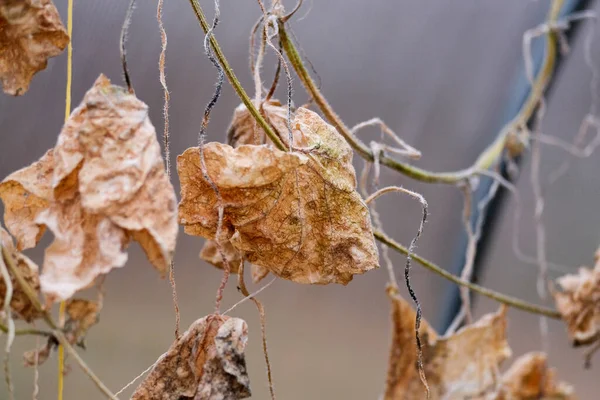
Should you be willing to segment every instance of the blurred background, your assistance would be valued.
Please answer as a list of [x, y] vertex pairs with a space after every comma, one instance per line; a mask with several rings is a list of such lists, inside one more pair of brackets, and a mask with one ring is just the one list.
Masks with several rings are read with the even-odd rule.
[[[522, 33], [544, 21], [550, 1], [393, 0], [306, 1], [291, 25], [322, 80], [324, 93], [348, 126], [378, 116], [424, 155], [417, 165], [436, 171], [448, 171], [469, 166], [501, 126], [517, 73], [522, 66]], [[389, 304], [384, 291], [387, 275], [383, 268], [355, 278], [348, 286], [306, 286], [278, 280], [260, 295], [267, 311], [267, 329], [276, 393], [280, 399], [376, 399], [382, 393], [386, 375], [390, 337]], [[173, 341], [174, 319], [169, 282], [159, 278], [139, 248], [132, 245], [127, 266], [110, 274], [106, 281], [106, 297], [100, 323], [89, 332], [83, 358], [114, 392], [154, 362]], [[214, 89], [216, 72], [202, 52], [203, 34], [187, 1], [166, 1], [163, 16], [168, 37], [167, 76], [171, 97], [171, 135], [173, 156], [196, 144], [203, 109]], [[54, 145], [63, 122], [66, 61], [65, 52], [34, 78], [29, 93], [19, 98], [0, 95], [0, 177], [33, 162]], [[600, 213], [594, 213], [600, 193], [600, 157], [574, 161], [566, 176], [545, 190], [548, 259], [573, 271], [580, 265], [591, 265], [599, 240]], [[87, 2], [75, 0], [74, 17], [73, 101], [75, 106], [101, 72], [120, 85], [119, 36], [128, 1], [110, 0]], [[462, 195], [455, 187], [421, 184], [382, 168], [382, 185], [401, 185], [424, 194], [430, 205], [430, 217], [417, 252], [446, 268], [452, 267], [460, 244]], [[544, 133], [571, 140], [589, 109], [591, 72], [583, 60], [584, 37], [593, 25], [586, 23], [560, 72], [541, 128]], [[162, 90], [157, 76], [160, 38], [156, 20], [156, 1], [139, 0], [130, 29], [128, 60], [136, 95], [150, 106], [150, 115], [159, 135], [162, 131]], [[195, 320], [211, 312], [221, 272], [197, 258], [204, 240], [180, 234], [176, 257], [176, 275], [183, 330]], [[518, 261], [511, 248], [515, 200], [508, 200], [480, 282], [487, 287], [536, 303], [536, 267]], [[261, 13], [255, 1], [223, 0], [217, 37], [225, 53], [248, 92], [253, 86], [248, 66], [248, 35]], [[597, 399], [599, 355], [592, 370], [583, 370], [582, 352], [571, 348], [562, 322], [550, 320], [550, 363], [557, 368], [559, 377], [575, 385], [580, 399]], [[418, 228], [421, 212], [419, 203], [401, 196], [387, 196], [378, 202], [388, 234], [407, 245]], [[251, 302], [245, 302], [232, 313], [247, 320], [251, 330], [247, 358], [254, 399], [268, 399], [268, 389], [262, 353], [258, 313]], [[446, 282], [415, 263], [411, 277], [427, 320], [437, 322], [444, 307]], [[515, 356], [541, 348], [537, 316], [510, 310], [508, 339]], [[532, 256], [535, 251], [533, 204], [527, 159], [518, 184], [524, 213], [520, 221], [521, 248]], [[234, 108], [240, 101], [227, 83], [208, 127], [209, 140], [223, 141]], [[21, 366], [20, 353], [35, 346], [35, 338], [19, 338], [13, 348], [13, 367], [17, 399], [31, 398], [34, 372]], [[99, 399], [103, 397], [72, 361], [65, 389], [65, 399]], [[40, 368], [40, 400], [56, 398], [56, 355]], [[564, 151], [544, 146], [541, 175], [545, 177], [568, 156]], [[225, 294], [224, 309], [241, 299], [232, 280]], [[476, 303], [476, 315], [495, 310], [498, 304], [480, 297]], [[41, 265], [44, 247], [52, 240], [48, 233], [38, 249], [27, 253]], [[276, 61], [272, 54], [267, 57], [263, 76], [269, 81]], [[294, 101], [299, 105], [308, 99], [296, 78]], [[65, 22], [67, 0], [54, 0]], [[391, 253], [396, 269], [403, 270], [405, 258]], [[366, 141], [379, 136], [376, 128], [361, 133]], [[591, 54], [599, 59], [600, 41], [595, 36]], [[207, 12], [213, 13], [212, 1], [200, 1]], [[7, 398], [5, 385], [0, 385], [0, 398]], [[355, 167], [362, 168], [362, 161], [355, 156]], [[283, 1], [289, 10], [294, 2]]]

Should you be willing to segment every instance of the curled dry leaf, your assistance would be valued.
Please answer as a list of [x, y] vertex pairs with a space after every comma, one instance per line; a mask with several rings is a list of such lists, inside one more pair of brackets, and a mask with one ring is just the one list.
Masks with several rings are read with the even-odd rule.
[[544, 353], [536, 352], [532, 352], [519, 357], [512, 365], [509, 370], [504, 373], [499, 389], [493, 393], [482, 396], [480, 400], [529, 400], [533, 399], [544, 400], [576, 400], [573, 387], [563, 382], [556, 382], [556, 372], [547, 366], [547, 357]]
[[247, 375], [244, 352], [247, 341], [247, 325], [243, 320], [220, 315], [210, 315], [194, 322], [190, 327], [159, 360], [143, 382], [138, 386], [131, 399], [136, 400], [232, 400], [250, 397], [249, 380]]
[[[474, 397], [493, 387], [498, 377], [498, 370], [500, 363], [510, 356], [511, 352], [506, 341], [506, 308], [502, 307], [497, 313], [485, 315], [480, 320], [448, 337], [439, 337], [426, 322], [422, 323], [420, 332], [423, 345], [423, 360], [425, 373], [431, 392], [431, 399], [462, 399]], [[398, 295], [397, 289], [391, 287], [388, 292], [392, 302], [393, 336], [385, 394], [385, 400], [416, 399], [425, 397], [425, 388], [420, 380], [417, 365], [417, 352], [415, 340], [415, 312], [411, 306]]]
[[56, 146], [35, 163], [8, 176], [0, 185], [0, 198], [4, 201], [6, 226], [17, 239], [19, 248], [34, 247], [47, 227], [54, 233], [55, 240], [46, 250], [41, 281], [42, 290], [52, 301], [68, 299], [77, 291], [92, 285], [97, 277], [125, 264], [127, 257], [125, 249], [131, 239], [138, 241], [155, 267], [164, 275], [174, 251], [178, 227], [175, 212], [176, 198], [171, 184], [166, 175], [155, 131], [148, 117], [148, 107], [125, 89], [110, 84], [109, 80], [101, 75], [72, 114], [60, 134]]
[[[347, 284], [355, 274], [361, 274], [378, 266], [378, 256], [372, 233], [368, 209], [356, 190], [355, 172], [352, 163], [352, 150], [336, 130], [311, 111], [301, 108], [296, 111], [293, 124], [295, 145], [312, 150], [285, 152], [266, 146], [242, 145], [236, 148], [221, 143], [207, 143], [204, 148], [207, 172], [219, 190], [223, 200], [224, 212], [221, 242], [229, 240], [236, 249], [243, 252], [248, 261], [267, 269], [279, 277], [301, 283], [323, 284], [334, 283]], [[202, 175], [199, 148], [190, 148], [178, 157], [178, 171], [181, 183], [182, 200], [179, 206], [179, 220], [188, 234], [214, 239], [218, 221], [218, 207], [216, 194]]]
[[[224, 265], [223, 258], [220, 253], [217, 245], [214, 240], [207, 240], [204, 245], [200, 253], [200, 258], [203, 260], [220, 269], [224, 269]], [[225, 241], [222, 246], [222, 250], [227, 260], [232, 273], [238, 274], [239, 270], [239, 266], [242, 260], [241, 254], [229, 241]], [[258, 283], [265, 277], [268, 275], [268, 270], [252, 263], [251, 268], [252, 279], [254, 283]]]
[[555, 291], [553, 294], [556, 306], [567, 326], [569, 334], [573, 341], [574, 345], [586, 345], [594, 342], [600, 340], [600, 263], [597, 258], [596, 264], [593, 270], [588, 268], [582, 267], [577, 274], [567, 274], [557, 279], [557, 282], [562, 291]]
[[59, 55], [65, 48], [69, 42], [69, 38], [60, 18], [58, 11], [51, 0], [0, 0], [0, 78], [5, 93], [13, 95], [22, 95], [28, 90], [32, 77], [38, 72], [46, 68], [48, 59]]
[[[258, 145], [270, 143], [264, 131], [257, 123], [244, 104], [240, 104], [235, 110], [227, 135], [227, 143], [233, 147], [237, 147], [241, 145]], [[284, 140], [288, 133], [287, 120], [287, 108], [282, 106], [278, 100], [272, 99], [261, 104], [260, 111], [267, 121]]]
[[[37, 265], [27, 257], [16, 250], [11, 236], [0, 226], [0, 245], [8, 251], [14, 261], [21, 275], [29, 285], [36, 293], [40, 292], [39, 270]], [[41, 317], [42, 315], [33, 305], [14, 277], [11, 275], [11, 280], [13, 289], [13, 293], [10, 305], [15, 318], [22, 319], [29, 322]], [[0, 310], [4, 307], [5, 296], [7, 287], [2, 277], [0, 275]], [[0, 253], [0, 262], [3, 262], [1, 251]]]
[[33, 367], [41, 365], [47, 361], [53, 349], [57, 347], [58, 343], [54, 337], [49, 337], [45, 345], [38, 348], [26, 351], [23, 355], [23, 359], [25, 367]]

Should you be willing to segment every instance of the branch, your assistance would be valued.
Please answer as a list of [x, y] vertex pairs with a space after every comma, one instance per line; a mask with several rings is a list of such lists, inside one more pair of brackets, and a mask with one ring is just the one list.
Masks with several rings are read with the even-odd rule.
[[[241, 85], [224, 55], [214, 35], [210, 35], [210, 43], [217, 59], [223, 68], [226, 76], [237, 94], [240, 98], [251, 114], [277, 148], [281, 150], [286, 150], [286, 148], [281, 140], [270, 125], [258, 110]], [[189, 0], [197, 18], [205, 34], [209, 31], [210, 27], [198, 0]]]
[[[534, 113], [542, 98], [548, 83], [553, 73], [557, 55], [557, 38], [553, 29], [549, 29], [546, 35], [547, 39], [545, 59], [541, 70], [536, 78], [529, 96], [516, 117], [504, 126], [498, 134], [495, 140], [483, 151], [472, 166], [464, 169], [452, 172], [433, 172], [410, 165], [381, 153], [379, 162], [384, 165], [416, 180], [431, 183], [437, 183], [454, 184], [472, 176], [479, 171], [490, 168], [503, 153], [508, 136], [519, 128], [525, 125]], [[285, 28], [285, 18], [279, 18], [279, 33], [281, 42], [290, 62], [307, 91], [315, 101], [324, 115], [360, 156], [371, 162], [375, 161], [375, 156], [370, 148], [356, 137], [335, 112], [321, 92], [308, 72], [296, 47], [288, 35]], [[546, 22], [551, 26], [557, 20], [563, 0], [554, 0]]]
[[[464, 286], [479, 294], [483, 295], [499, 302], [518, 309], [532, 313], [546, 316], [550, 318], [561, 319], [561, 315], [558, 311], [551, 309], [535, 305], [524, 301], [492, 290], [462, 279], [452, 274], [433, 263], [416, 254], [412, 253], [412, 258], [431, 271], [452, 282], [459, 285]], [[375, 230], [374, 235], [376, 239], [404, 255], [408, 255], [408, 249], [387, 236], [384, 232]]]
[[5, 247], [0, 246], [2, 255], [7, 266], [14, 277], [18, 284], [30, 301], [35, 309], [40, 312], [44, 320], [52, 329], [52, 334], [57, 340], [76, 361], [84, 372], [94, 383], [101, 392], [108, 398], [112, 400], [119, 400], [94, 373], [79, 355], [66, 338], [64, 334], [58, 327], [48, 312], [42, 306], [38, 298], [37, 294], [26, 281], [21, 274], [12, 256]]
[[[19, 330], [15, 330], [15, 335], [17, 336], [30, 335], [34, 335], [48, 337], [53, 337], [54, 333], [53, 332], [36, 329], [21, 329]], [[0, 322], [0, 330], [4, 333], [8, 333], [8, 327]]]

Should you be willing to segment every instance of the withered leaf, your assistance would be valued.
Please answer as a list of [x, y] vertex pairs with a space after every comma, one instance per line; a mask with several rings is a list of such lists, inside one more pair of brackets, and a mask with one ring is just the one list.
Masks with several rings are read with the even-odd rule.
[[111, 84], [107, 78], [101, 75], [72, 114], [60, 133], [56, 146], [35, 163], [8, 176], [0, 185], [0, 197], [5, 205], [5, 219], [8, 230], [17, 238], [19, 248], [34, 247], [47, 226], [53, 233], [56, 240], [47, 248], [41, 280], [42, 290], [51, 301], [68, 299], [77, 291], [92, 285], [97, 277], [125, 264], [127, 257], [126, 248], [131, 239], [138, 241], [155, 267], [164, 275], [174, 251], [178, 226], [175, 212], [176, 198], [165, 171], [155, 130], [148, 117], [148, 107], [125, 89]]
[[[497, 313], [485, 315], [480, 320], [448, 337], [438, 337], [427, 323], [423, 322], [420, 330], [423, 346], [423, 357], [424, 369], [431, 392], [431, 399], [462, 399], [474, 397], [493, 387], [496, 381], [500, 363], [510, 356], [511, 352], [506, 341], [506, 308], [502, 307]], [[385, 395], [386, 400], [414, 399], [425, 398], [425, 388], [420, 380], [418, 371], [415, 338], [415, 312], [411, 306], [399, 296], [396, 288], [389, 288], [388, 293], [392, 302], [393, 336]]]
[[174, 343], [166, 353], [162, 355], [146, 378], [138, 387], [131, 398], [133, 400], [179, 400], [183, 399], [198, 400], [232, 400], [250, 397], [249, 382], [245, 364], [244, 351], [247, 340], [247, 325], [243, 320], [219, 315], [210, 315], [194, 322], [178, 341]]
[[58, 12], [51, 0], [0, 0], [0, 79], [5, 93], [13, 95], [22, 95], [28, 90], [31, 80], [36, 73], [46, 68], [48, 59], [59, 55], [69, 43], [67, 32], [62, 23]]
[[23, 355], [23, 359], [25, 367], [33, 367], [41, 365], [47, 361], [53, 349], [58, 346], [58, 342], [52, 337], [47, 340], [45, 345], [38, 348], [26, 351]]
[[573, 387], [563, 382], [557, 382], [556, 377], [556, 372], [547, 366], [547, 358], [544, 353], [536, 352], [532, 352], [519, 357], [503, 375], [500, 388], [494, 393], [481, 397], [482, 400], [529, 400], [533, 399], [544, 400], [576, 400]]
[[555, 291], [553, 294], [556, 306], [567, 326], [569, 334], [575, 346], [586, 345], [594, 342], [600, 339], [600, 262], [597, 261], [593, 270], [585, 267], [580, 268], [578, 274], [567, 274], [557, 279], [557, 282], [562, 291]]
[[[224, 209], [223, 227], [221, 241], [230, 240], [234, 247], [243, 252], [249, 262], [265, 268], [279, 277], [301, 283], [323, 284], [334, 283], [347, 284], [355, 274], [361, 274], [378, 266], [378, 256], [372, 233], [368, 209], [356, 190], [355, 172], [352, 163], [352, 150], [337, 131], [313, 112], [300, 107], [295, 114], [293, 125], [295, 144], [313, 150], [286, 152], [267, 146], [242, 145], [236, 148], [221, 143], [207, 143], [204, 149], [207, 171], [222, 196]], [[188, 234], [215, 239], [218, 217], [217, 196], [201, 173], [199, 148], [190, 148], [178, 157], [178, 171], [181, 183], [182, 199], [179, 206], [179, 220]]]
[[[33, 290], [39, 294], [40, 290], [39, 274], [39, 270], [37, 265], [27, 257], [16, 250], [11, 236], [0, 226], [0, 245], [8, 251], [15, 263], [21, 275]], [[35, 308], [25, 293], [9, 270], [13, 291], [12, 298], [10, 303], [11, 309], [14, 314], [13, 317], [21, 319], [30, 322], [41, 317], [42, 313]], [[7, 288], [3, 278], [0, 275], [0, 310], [4, 307], [5, 296]], [[3, 262], [1, 251], [0, 253], [0, 262]]]
[[100, 303], [83, 299], [69, 299], [66, 304], [66, 311], [68, 318], [65, 324], [65, 335], [71, 344], [82, 344], [82, 342], [89, 329], [98, 322], [100, 307]]
[[[270, 143], [264, 131], [257, 123], [244, 104], [240, 104], [234, 111], [233, 117], [227, 133], [227, 143], [233, 147], [247, 144], [256, 145]], [[261, 112], [269, 124], [278, 132], [280, 137], [285, 138], [288, 132], [287, 123], [287, 108], [283, 107], [278, 100], [272, 99], [261, 104]]]
[[[214, 240], [207, 240], [201, 250], [200, 255], [201, 259], [220, 269], [224, 269], [224, 264], [223, 259]], [[241, 254], [229, 241], [225, 241], [222, 246], [224, 254], [228, 262], [231, 272], [236, 274], [239, 273], [239, 266], [242, 260]], [[253, 283], [259, 283], [262, 279], [268, 275], [268, 270], [255, 264], [251, 264], [251, 272]]]

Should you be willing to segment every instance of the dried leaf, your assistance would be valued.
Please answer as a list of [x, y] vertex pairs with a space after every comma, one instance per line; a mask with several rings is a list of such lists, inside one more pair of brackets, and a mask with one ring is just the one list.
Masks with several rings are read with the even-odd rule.
[[74, 110], [59, 136], [56, 147], [30, 166], [14, 173], [0, 183], [0, 195], [5, 205], [5, 219], [8, 230], [18, 239], [19, 248], [33, 247], [40, 238], [46, 226], [53, 232], [56, 240], [47, 248], [41, 280], [42, 291], [53, 301], [68, 299], [77, 291], [90, 286], [99, 276], [107, 273], [113, 268], [123, 266], [127, 259], [126, 248], [131, 239], [138, 241], [155, 267], [164, 275], [174, 251], [178, 227], [175, 212], [176, 197], [165, 171], [155, 130], [148, 117], [148, 107], [125, 89], [111, 84], [102, 74], [85, 96], [80, 106]]
[[44, 346], [39, 348], [26, 351], [23, 355], [24, 365], [27, 367], [36, 367], [36, 354], [37, 356], [37, 366], [41, 365], [47, 361], [53, 349], [58, 345], [57, 341], [53, 338], [49, 338]]
[[68, 341], [72, 344], [82, 344], [85, 336], [90, 328], [97, 323], [99, 319], [98, 315], [100, 311], [101, 307], [99, 303], [83, 299], [71, 299], [66, 304], [66, 311], [68, 318], [65, 324], [65, 334]]
[[[431, 399], [463, 399], [478, 395], [492, 387], [497, 380], [498, 369], [501, 362], [511, 355], [505, 338], [506, 324], [506, 308], [502, 307], [497, 313], [486, 315], [472, 325], [466, 327], [451, 336], [439, 338], [426, 322], [422, 323], [420, 332], [423, 344], [423, 359], [425, 372], [431, 392]], [[396, 289], [392, 288], [389, 292], [392, 303], [393, 334], [385, 396], [386, 400], [425, 398], [425, 388], [420, 380], [416, 362], [415, 325], [415, 312], [411, 306], [399, 296]]]
[[557, 309], [561, 314], [568, 327], [569, 334], [576, 346], [590, 344], [600, 339], [600, 263], [597, 262], [593, 270], [584, 267], [580, 268], [578, 274], [567, 274], [557, 279], [557, 282], [562, 291], [555, 291], [553, 294]]
[[200, 400], [238, 399], [250, 397], [249, 384], [243, 352], [247, 341], [247, 325], [243, 320], [219, 315], [210, 315], [194, 322], [182, 336], [160, 359], [145, 379], [138, 387], [131, 398], [133, 400], [172, 400], [189, 399]]
[[231, 400], [247, 398], [251, 396], [249, 380], [247, 373], [244, 352], [247, 342], [247, 325], [243, 320], [236, 318], [230, 318], [220, 326], [214, 340], [214, 345], [216, 352], [215, 356], [207, 360], [204, 366], [201, 380], [194, 400]]
[[69, 38], [60, 18], [58, 11], [51, 0], [0, 0], [0, 78], [5, 93], [13, 95], [22, 95], [28, 90], [31, 80], [36, 73], [46, 68], [48, 59], [59, 55], [65, 48], [69, 42]]
[[482, 400], [529, 400], [533, 399], [544, 400], [575, 400], [574, 389], [569, 385], [563, 382], [556, 382], [556, 372], [552, 369], [548, 368], [546, 354], [538, 352], [532, 352], [519, 357], [513, 364], [508, 371], [503, 374], [501, 386], [496, 393], [482, 397]]
[[[201, 250], [200, 255], [201, 259], [220, 269], [224, 269], [224, 264], [223, 259], [218, 249], [217, 243], [213, 240], [207, 240]], [[222, 245], [222, 250], [228, 262], [231, 272], [237, 274], [239, 270], [239, 266], [242, 260], [240, 252], [236, 249], [233, 246], [229, 241], [225, 241]]]
[[[263, 129], [257, 123], [244, 104], [240, 104], [235, 110], [227, 135], [228, 144], [234, 147], [247, 144], [258, 145], [264, 144], [270, 142]], [[278, 132], [280, 137], [286, 136], [288, 132], [287, 123], [287, 108], [281, 106], [281, 103], [277, 100], [272, 99], [267, 102], [263, 102], [261, 106], [261, 111], [267, 122]]]
[[[220, 269], [224, 269], [223, 259], [214, 240], [207, 240], [204, 245], [200, 253], [200, 258], [203, 260]], [[225, 241], [223, 245], [223, 250], [229, 264], [232, 273], [239, 274], [239, 266], [242, 260], [241, 253], [236, 249], [233, 246], [229, 241]], [[254, 283], [258, 283], [268, 275], [269, 271], [265, 268], [252, 264], [251, 266], [252, 278]]]
[[[230, 240], [234, 247], [244, 253], [249, 262], [262, 266], [278, 276], [300, 283], [324, 284], [335, 283], [347, 284], [355, 274], [361, 274], [378, 266], [378, 256], [372, 233], [368, 209], [357, 192], [355, 174], [352, 164], [352, 150], [334, 128], [326, 123], [317, 114], [300, 107], [296, 112], [293, 125], [296, 144], [314, 150], [286, 152], [267, 146], [242, 145], [236, 148], [218, 143], [208, 143], [204, 149], [208, 174], [219, 190], [223, 199], [224, 211], [222, 241]], [[178, 170], [181, 183], [182, 199], [179, 206], [179, 220], [188, 234], [214, 239], [218, 220], [218, 205], [215, 193], [202, 176], [198, 148], [190, 148], [178, 157]]]
[[[8, 233], [0, 226], [0, 243], [11, 255], [21, 275], [29, 285], [36, 293], [40, 293], [39, 271], [38, 266], [27, 257], [16, 250], [12, 239]], [[13, 290], [12, 298], [10, 303], [14, 318], [18, 318], [30, 322], [38, 318], [42, 315], [33, 305], [14, 277], [11, 275], [11, 279]], [[6, 284], [1, 276], [0, 279], [0, 309], [4, 308], [4, 302], [6, 291]], [[2, 257], [0, 252], [0, 258]]]

